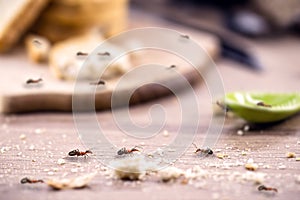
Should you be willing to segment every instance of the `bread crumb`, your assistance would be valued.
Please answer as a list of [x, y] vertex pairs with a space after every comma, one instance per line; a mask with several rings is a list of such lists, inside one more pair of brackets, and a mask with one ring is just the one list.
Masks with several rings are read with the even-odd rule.
[[64, 165], [66, 163], [64, 159], [58, 159], [57, 164], [62, 165]]
[[169, 132], [166, 130], [163, 131], [163, 136], [165, 137], [169, 137]]
[[287, 158], [295, 158], [296, 156], [297, 155], [293, 152], [287, 152], [286, 155]]
[[77, 189], [86, 187], [91, 180], [95, 177], [96, 173], [92, 173], [90, 174], [89, 174], [70, 179], [56, 179], [48, 180], [46, 183], [51, 187], [54, 189], [60, 190], [63, 189]]
[[48, 60], [49, 53], [50, 51], [51, 45], [48, 39], [44, 37], [36, 35], [30, 35], [25, 38], [25, 45], [27, 54], [30, 60], [36, 63], [44, 62]]
[[43, 129], [37, 128], [39, 129], [35, 129], [34, 132], [34, 133], [39, 134], [41, 134], [45, 132], [45, 129]]
[[217, 153], [216, 156], [217, 158], [222, 159], [228, 157], [228, 155], [226, 154], [221, 153]]
[[296, 159], [296, 161], [300, 161], [300, 157], [296, 157], [295, 161]]
[[252, 171], [256, 171], [258, 169], [258, 165], [254, 163], [246, 163], [245, 166], [246, 169]]
[[249, 125], [245, 125], [243, 128], [244, 131], [246, 132], [250, 130], [250, 126]]
[[279, 169], [284, 170], [282, 169], [286, 169], [286, 166], [284, 165], [279, 165], [278, 168]]
[[146, 172], [150, 171], [154, 171], [158, 168], [155, 162], [151, 161], [147, 161], [145, 157], [141, 155], [136, 155], [128, 157], [120, 158], [111, 162], [110, 165], [115, 169], [114, 173], [116, 177], [117, 178], [123, 180], [141, 180], [146, 174]]
[[171, 166], [173, 167], [168, 167], [159, 171], [158, 174], [158, 175], [163, 182], [168, 182], [172, 180], [173, 181], [177, 179], [181, 176], [184, 175], [184, 171], [178, 168]]
[[237, 135], [241, 136], [245, 134], [244, 133], [242, 130], [238, 130], [237, 133]]
[[26, 135], [25, 134], [21, 134], [19, 137], [20, 140], [25, 140], [26, 139]]

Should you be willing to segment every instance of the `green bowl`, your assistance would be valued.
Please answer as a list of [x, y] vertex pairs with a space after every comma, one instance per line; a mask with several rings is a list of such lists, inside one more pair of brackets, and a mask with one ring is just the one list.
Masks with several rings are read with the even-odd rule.
[[300, 93], [257, 93], [237, 92], [226, 94], [224, 101], [225, 104], [228, 109], [247, 121], [255, 123], [267, 123], [276, 122], [287, 118], [299, 112], [300, 110]]

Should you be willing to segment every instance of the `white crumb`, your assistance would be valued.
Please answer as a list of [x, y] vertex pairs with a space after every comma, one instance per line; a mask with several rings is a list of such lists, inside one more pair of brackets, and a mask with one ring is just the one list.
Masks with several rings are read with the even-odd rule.
[[163, 136], [166, 137], [168, 137], [169, 136], [169, 132], [166, 130], [163, 131]]
[[25, 140], [26, 139], [26, 135], [25, 134], [21, 134], [19, 137], [20, 140]]
[[57, 164], [62, 165], [63, 165], [67, 162], [63, 159], [58, 159]]
[[242, 130], [238, 130], [237, 133], [237, 135], [241, 136], [245, 134], [244, 133]]

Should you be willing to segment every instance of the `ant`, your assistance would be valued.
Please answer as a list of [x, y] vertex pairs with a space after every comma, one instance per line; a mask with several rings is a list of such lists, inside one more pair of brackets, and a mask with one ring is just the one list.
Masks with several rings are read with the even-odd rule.
[[90, 85], [105, 85], [105, 81], [101, 80], [97, 81], [99, 82], [91, 82]]
[[42, 44], [39, 40], [35, 39], [31, 42], [37, 47], [40, 47]]
[[30, 183], [30, 184], [35, 183], [44, 183], [44, 181], [40, 179], [36, 180], [34, 179], [30, 179], [26, 177], [24, 178], [22, 178], [20, 182], [21, 184]]
[[44, 80], [41, 78], [37, 78], [39, 79], [28, 79], [26, 82], [26, 84], [36, 84], [41, 82]]
[[268, 104], [266, 104], [263, 102], [258, 102], [256, 105], [258, 106], [267, 107], [271, 108], [272, 106]]
[[89, 53], [85, 53], [80, 51], [75, 54], [78, 56], [87, 56], [88, 54]]
[[127, 149], [124, 147], [119, 150], [118, 150], [117, 154], [120, 155], [130, 154], [134, 152], [140, 152], [140, 150], [136, 148], [139, 146], [136, 146], [131, 149]]
[[110, 53], [108, 52], [104, 52], [102, 53], [97, 53], [97, 55], [104, 56], [110, 56]]
[[198, 153], [199, 152], [212, 155], [213, 153], [213, 152], [210, 148], [202, 149], [197, 147], [196, 144], [192, 143], [195, 147], [196, 149], [195, 153]]
[[270, 191], [278, 192], [279, 191], [275, 188], [269, 187], [264, 186], [266, 185], [261, 185], [258, 187], [258, 191], [263, 191], [261, 190]]
[[81, 156], [88, 156], [88, 153], [92, 154], [92, 151], [91, 150], [87, 150], [82, 152], [83, 151], [79, 151], [79, 149], [75, 149], [77, 150], [73, 150], [68, 153], [69, 156], [78, 156], [76, 157]]
[[183, 35], [179, 35], [183, 38], [187, 39], [191, 38], [187, 35], [181, 34]]
[[176, 65], [169, 65], [171, 66], [167, 67], [167, 69], [171, 69], [176, 68]]

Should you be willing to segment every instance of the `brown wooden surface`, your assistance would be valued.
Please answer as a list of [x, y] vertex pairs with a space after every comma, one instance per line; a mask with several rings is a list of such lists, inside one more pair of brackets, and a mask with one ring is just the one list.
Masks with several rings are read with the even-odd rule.
[[[237, 130], [243, 126], [244, 122], [239, 119], [228, 119], [225, 125], [220, 138], [213, 149], [220, 149], [221, 153], [227, 153], [230, 157], [222, 159], [214, 157], [199, 158], [193, 154], [193, 146], [176, 162], [174, 166], [185, 169], [198, 165], [206, 172], [206, 176], [190, 184], [184, 185], [179, 182], [171, 183], [161, 183], [156, 176], [150, 177], [141, 182], [122, 182], [107, 177], [101, 169], [101, 164], [92, 156], [86, 159], [82, 158], [72, 159], [62, 166], [56, 163], [59, 158], [63, 158], [72, 149], [85, 149], [77, 135], [72, 115], [68, 113], [36, 113], [38, 114], [10, 115], [1, 115], [0, 120], [0, 148], [8, 151], [0, 152], [0, 189], [1, 199], [122, 199], [246, 199], [298, 199], [300, 194], [300, 183], [296, 181], [300, 174], [300, 162], [295, 161], [295, 158], [286, 158], [286, 152], [291, 151], [296, 153], [300, 158], [300, 116], [298, 115], [284, 122], [267, 128], [257, 127], [241, 136], [237, 135]], [[262, 73], [256, 73], [230, 61], [220, 60], [216, 62], [222, 76], [226, 92], [233, 91], [267, 91], [280, 92], [299, 91], [300, 72], [299, 65], [300, 40], [291, 36], [287, 36], [273, 40], [254, 41], [251, 48], [261, 60], [265, 69]], [[148, 122], [148, 108], [155, 103], [161, 103], [167, 111], [167, 124], [165, 128], [170, 134], [169, 138], [160, 134], [149, 140], [142, 140], [132, 139], [118, 131], [109, 111], [97, 113], [97, 117], [109, 139], [118, 147], [140, 145], [144, 144], [143, 150], [147, 151], [169, 142], [174, 138], [176, 129], [179, 125], [177, 101], [173, 96], [132, 107], [131, 113], [133, 118], [137, 123], [144, 124]], [[68, 176], [75, 176], [95, 171], [99, 171], [97, 177], [91, 182], [90, 187], [79, 190], [54, 191], [43, 185], [21, 185], [19, 182], [21, 178], [28, 176], [47, 179], [55, 177]], [[211, 102], [206, 86], [202, 83], [195, 88], [199, 97], [202, 114], [199, 130], [195, 142], [200, 145], [210, 122], [211, 112]], [[253, 158], [255, 162], [259, 164], [259, 169], [254, 174], [261, 173], [265, 175], [263, 184], [277, 188], [279, 193], [258, 192], [256, 183], [245, 178], [248, 172], [243, 165], [249, 158]], [[22, 134], [26, 135], [25, 141], [18, 138]], [[37, 129], [43, 129], [42, 133], [36, 134]], [[246, 151], [247, 155], [241, 155], [241, 151]], [[283, 165], [287, 167], [284, 169], [278, 169]], [[77, 167], [78, 172], [71, 172]]]

